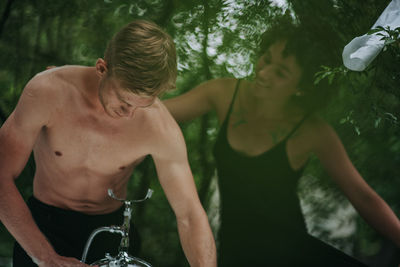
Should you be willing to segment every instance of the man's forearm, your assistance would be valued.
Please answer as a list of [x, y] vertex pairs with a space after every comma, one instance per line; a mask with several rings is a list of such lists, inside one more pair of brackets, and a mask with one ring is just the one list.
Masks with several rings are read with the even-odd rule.
[[0, 182], [0, 220], [32, 259], [36, 262], [41, 262], [55, 254], [54, 250], [43, 234], [41, 232], [34, 221], [28, 208], [13, 181], [3, 181]]
[[191, 215], [184, 219], [177, 219], [180, 238], [184, 252], [189, 262], [191, 267], [212, 267], [216, 266], [216, 248], [215, 243], [208, 221], [207, 217], [203, 209], [201, 207], [201, 211], [195, 211], [191, 212]]

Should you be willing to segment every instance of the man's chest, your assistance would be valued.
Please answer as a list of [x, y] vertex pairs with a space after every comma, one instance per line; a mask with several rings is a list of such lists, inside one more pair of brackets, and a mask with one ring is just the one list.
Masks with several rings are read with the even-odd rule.
[[36, 157], [42, 158], [56, 165], [58, 169], [65, 171], [80, 170], [84, 172], [96, 172], [107, 175], [116, 173], [126, 169], [139, 159], [146, 155], [146, 140], [142, 132], [132, 122], [126, 121], [112, 122], [105, 120], [103, 121], [96, 117], [79, 115], [74, 112], [69, 113], [65, 113], [58, 114], [58, 118], [48, 127], [43, 129], [39, 137], [35, 147]]

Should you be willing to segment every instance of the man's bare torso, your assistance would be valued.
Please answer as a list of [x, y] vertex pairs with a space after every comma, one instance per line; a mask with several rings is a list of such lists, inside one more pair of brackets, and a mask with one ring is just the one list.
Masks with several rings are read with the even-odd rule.
[[[34, 146], [34, 153], [36, 165], [36, 170], [34, 182], [34, 194], [36, 198], [48, 204], [63, 208], [76, 210], [91, 214], [95, 214], [111, 212], [119, 207], [120, 203], [111, 199], [107, 195], [107, 189], [111, 187], [118, 196], [122, 197], [126, 196], [126, 185], [135, 167], [149, 152], [150, 139], [156, 138], [151, 129], [159, 116], [165, 109], [158, 99], [150, 108], [137, 109], [132, 117], [113, 118], [108, 115], [99, 106], [95, 106], [88, 97], [83, 92], [85, 83], [80, 83], [80, 78], [84, 77], [89, 68], [68, 66], [40, 74], [51, 76], [52, 84], [62, 94], [52, 115], [48, 125], [41, 130]], [[70, 79], [78, 82], [69, 82]]]

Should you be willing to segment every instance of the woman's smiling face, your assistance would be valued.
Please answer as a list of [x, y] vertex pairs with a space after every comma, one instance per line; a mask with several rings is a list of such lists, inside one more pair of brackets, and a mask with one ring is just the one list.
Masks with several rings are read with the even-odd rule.
[[301, 76], [302, 71], [294, 55], [284, 55], [284, 51], [286, 44], [283, 40], [272, 44], [267, 50], [259, 59], [256, 66], [256, 74], [254, 90], [254, 94], [260, 97], [266, 96], [284, 98], [290, 97], [298, 91], [298, 86]]

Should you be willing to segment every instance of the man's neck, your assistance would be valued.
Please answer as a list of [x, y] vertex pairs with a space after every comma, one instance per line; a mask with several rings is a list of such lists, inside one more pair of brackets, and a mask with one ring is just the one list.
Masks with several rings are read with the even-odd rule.
[[104, 109], [99, 99], [99, 93], [100, 77], [96, 74], [96, 70], [95, 67], [89, 67], [82, 69], [79, 89], [81, 92], [87, 103], [94, 109], [104, 111]]

